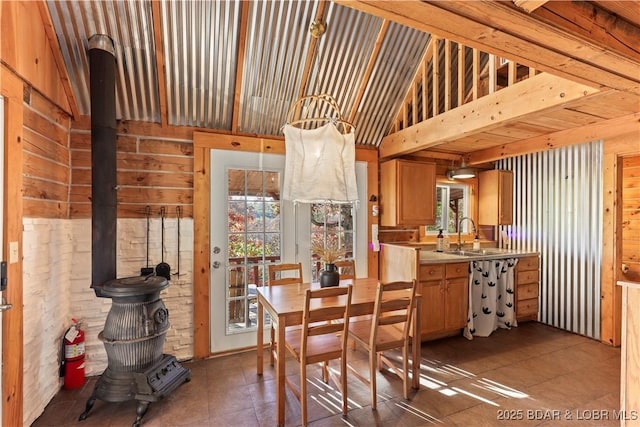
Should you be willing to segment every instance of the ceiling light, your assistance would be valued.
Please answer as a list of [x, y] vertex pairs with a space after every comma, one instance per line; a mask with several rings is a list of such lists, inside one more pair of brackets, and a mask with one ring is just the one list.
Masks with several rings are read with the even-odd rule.
[[473, 168], [467, 167], [463, 159], [459, 168], [447, 171], [447, 177], [450, 179], [465, 179], [474, 178], [476, 175], [476, 170]]

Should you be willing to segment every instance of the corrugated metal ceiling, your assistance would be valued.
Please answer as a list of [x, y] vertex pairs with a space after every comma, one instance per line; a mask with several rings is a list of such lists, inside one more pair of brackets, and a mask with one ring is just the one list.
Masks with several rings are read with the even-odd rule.
[[[48, 1], [48, 6], [80, 113], [87, 116], [90, 112], [87, 39], [96, 32], [109, 35], [115, 41], [117, 70], [117, 119], [161, 122], [165, 104], [167, 124], [261, 135], [280, 135], [289, 107], [303, 95], [328, 93], [336, 99], [345, 118], [351, 117], [356, 127], [356, 143], [377, 146], [390, 127], [404, 97], [429, 40], [429, 35], [394, 23], [389, 24], [378, 47], [375, 42], [383, 26], [383, 20], [343, 6], [321, 1], [164, 1], [156, 3], [156, 14], [151, 1]], [[323, 14], [327, 29], [314, 50], [308, 28], [319, 13]], [[164, 80], [158, 68], [164, 71]]]

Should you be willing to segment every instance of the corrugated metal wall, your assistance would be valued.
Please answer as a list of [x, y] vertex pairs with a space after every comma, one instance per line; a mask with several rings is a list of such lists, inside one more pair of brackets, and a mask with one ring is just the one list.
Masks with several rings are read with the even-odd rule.
[[602, 142], [592, 142], [502, 160], [496, 163], [496, 168], [512, 170], [514, 174], [514, 225], [501, 227], [509, 234], [512, 248], [541, 252], [539, 320], [544, 323], [593, 338], [600, 339], [600, 298], [602, 234]]

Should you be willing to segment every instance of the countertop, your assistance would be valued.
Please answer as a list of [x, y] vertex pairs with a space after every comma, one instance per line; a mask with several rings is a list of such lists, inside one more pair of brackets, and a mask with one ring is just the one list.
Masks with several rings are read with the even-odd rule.
[[527, 256], [538, 255], [538, 252], [508, 249], [492, 248], [482, 248], [478, 250], [464, 249], [460, 252], [453, 250], [442, 252], [437, 252], [433, 249], [433, 245], [416, 243], [417, 242], [397, 242], [393, 243], [385, 243], [382, 245], [388, 245], [399, 246], [420, 251], [420, 264], [432, 264], [494, 259], [515, 258], [523, 257]]

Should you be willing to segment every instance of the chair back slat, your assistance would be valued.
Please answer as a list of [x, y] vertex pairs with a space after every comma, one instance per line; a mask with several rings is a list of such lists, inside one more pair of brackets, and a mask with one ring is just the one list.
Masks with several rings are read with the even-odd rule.
[[340, 323], [327, 323], [313, 326], [309, 326], [308, 331], [308, 336], [313, 336], [329, 334], [335, 334], [343, 331], [343, 325]]
[[300, 284], [303, 282], [302, 269], [301, 263], [284, 263], [280, 264], [269, 264], [268, 269], [268, 285], [270, 286], [296, 284]]
[[344, 307], [342, 304], [341, 306], [325, 307], [327, 308], [310, 309], [309, 314], [309, 323], [324, 321], [330, 321], [344, 318]]
[[407, 315], [405, 314], [399, 314], [401, 315], [396, 315], [381, 317], [378, 322], [379, 326], [397, 324], [407, 322]]
[[401, 310], [405, 310], [411, 303], [411, 299], [408, 295], [407, 297], [401, 297], [401, 298], [384, 301], [381, 302], [380, 313], [386, 313], [392, 311]]
[[355, 279], [356, 277], [355, 260], [341, 260], [333, 262], [337, 269], [338, 268], [341, 280]]

